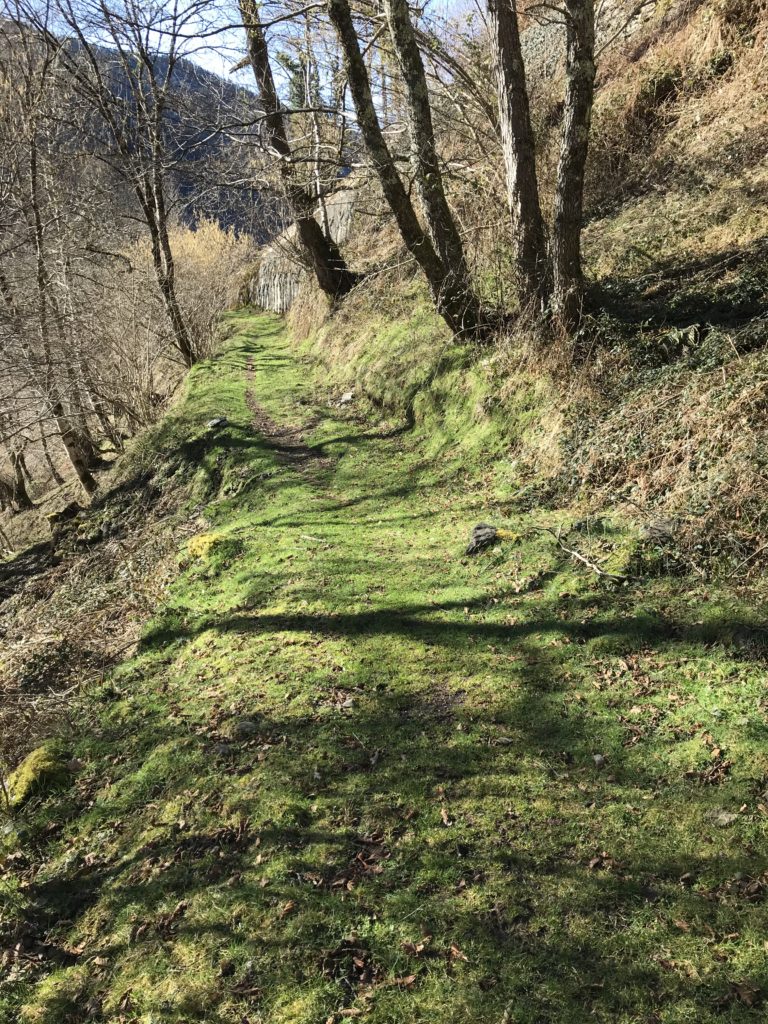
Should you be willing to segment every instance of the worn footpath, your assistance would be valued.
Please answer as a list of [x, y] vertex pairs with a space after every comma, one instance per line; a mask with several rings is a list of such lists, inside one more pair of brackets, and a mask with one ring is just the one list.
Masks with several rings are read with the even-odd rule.
[[[312, 368], [297, 358], [280, 319], [238, 314], [234, 333], [220, 357], [196, 369], [156, 456], [167, 467], [192, 441], [210, 486], [205, 527], [180, 554], [179, 576], [142, 637], [139, 653], [82, 696], [81, 726], [65, 739], [80, 768], [68, 788], [28, 800], [6, 829], [2, 851], [4, 962], [0, 1020], [61, 1024], [80, 1021], [311, 1024], [343, 1021], [513, 1024], [754, 1021], [767, 997], [768, 889], [768, 772], [765, 629], [757, 611], [693, 582], [660, 578], [612, 584], [572, 561], [539, 526], [572, 525], [574, 510], [521, 510], [495, 499], [496, 467], [468, 465], [458, 451], [425, 460], [418, 430], [367, 421], [355, 402], [337, 409]], [[462, 557], [470, 529], [481, 519], [506, 527], [505, 540], [475, 558]], [[625, 542], [618, 527], [599, 525], [605, 555]], [[227, 426], [205, 433], [206, 420], [225, 415]]]

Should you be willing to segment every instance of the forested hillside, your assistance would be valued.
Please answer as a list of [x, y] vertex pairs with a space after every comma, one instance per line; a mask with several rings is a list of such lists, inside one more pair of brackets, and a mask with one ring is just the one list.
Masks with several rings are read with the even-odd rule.
[[0, 31], [0, 1024], [237, 1024], [339, 1024], [343, 1021], [520, 1024], [757, 1022], [768, 1004], [768, 715], [765, 583], [768, 549], [768, 2], [755, 0], [500, 0], [418, 7], [401, 0], [215, 1], [4, 0]]

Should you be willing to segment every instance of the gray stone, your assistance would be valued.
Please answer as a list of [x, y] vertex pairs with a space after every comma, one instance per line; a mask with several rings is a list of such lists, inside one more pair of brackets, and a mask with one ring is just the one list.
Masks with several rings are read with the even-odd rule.
[[232, 728], [231, 732], [233, 739], [249, 739], [256, 735], [258, 731], [258, 725], [252, 720], [243, 719], [235, 723]]
[[678, 521], [671, 519], [658, 519], [650, 522], [646, 525], [641, 534], [643, 540], [654, 542], [660, 542], [669, 541], [673, 539], [679, 528]]
[[715, 823], [720, 827], [727, 827], [733, 824], [739, 817], [738, 813], [730, 812], [724, 810], [714, 815]]
[[206, 425], [208, 430], [214, 430], [221, 429], [228, 426], [228, 421], [227, 417], [217, 417], [210, 420]]

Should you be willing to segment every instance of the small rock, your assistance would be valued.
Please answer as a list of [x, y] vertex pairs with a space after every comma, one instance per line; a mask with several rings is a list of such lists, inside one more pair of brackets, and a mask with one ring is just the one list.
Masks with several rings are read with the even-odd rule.
[[217, 757], [224, 758], [229, 758], [232, 754], [232, 748], [230, 744], [224, 743], [217, 743], [213, 748], [213, 752]]
[[249, 739], [256, 735], [258, 731], [258, 726], [254, 721], [245, 719], [236, 722], [232, 728], [232, 737], [235, 739]]
[[651, 542], [671, 541], [679, 530], [679, 525], [677, 521], [673, 519], [657, 519], [648, 523], [641, 533], [642, 539]]
[[355, 699], [352, 697], [348, 697], [341, 705], [342, 708], [353, 708], [355, 705]]
[[228, 421], [227, 417], [215, 417], [209, 421], [206, 425], [208, 430], [214, 430], [221, 429], [227, 426], [229, 421]]
[[83, 510], [79, 503], [75, 501], [65, 506], [65, 507], [47, 515], [47, 519], [52, 527], [69, 521], [77, 517]]
[[498, 535], [498, 531], [494, 526], [484, 523], [478, 523], [473, 529], [471, 535], [469, 544], [465, 552], [466, 555], [473, 555], [493, 545], [497, 539]]
[[352, 403], [354, 400], [354, 392], [350, 391], [341, 395], [341, 396], [337, 404], [341, 406]]
[[642, 886], [638, 891], [641, 897], [648, 902], [653, 903], [657, 902], [659, 900], [660, 896], [659, 892], [650, 886]]
[[595, 766], [599, 769], [604, 767], [606, 763], [606, 759], [604, 755], [600, 754], [593, 755], [593, 759]]
[[739, 815], [737, 813], [725, 811], [721, 811], [715, 815], [714, 819], [716, 824], [720, 827], [727, 827], [734, 823], [738, 819]]

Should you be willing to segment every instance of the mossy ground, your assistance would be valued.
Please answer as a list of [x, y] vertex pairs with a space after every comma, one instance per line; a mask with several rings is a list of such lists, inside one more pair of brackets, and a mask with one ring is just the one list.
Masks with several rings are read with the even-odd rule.
[[[178, 457], [193, 453], [205, 486], [207, 530], [238, 543], [187, 562], [144, 636], [140, 653], [85, 697], [91, 726], [71, 746], [84, 766], [68, 793], [29, 803], [6, 836], [4, 931], [18, 934], [43, 960], [7, 959], [0, 1020], [55, 1023], [88, 1021], [313, 1024], [359, 1017], [372, 1023], [525, 1022], [745, 1022], [760, 1019], [767, 996], [768, 866], [765, 850], [768, 776], [764, 623], [758, 613], [698, 584], [660, 579], [611, 588], [574, 566], [538, 527], [571, 520], [569, 512], [517, 512], [506, 503], [513, 481], [445, 453], [428, 461], [419, 433], [328, 407], [329, 395], [295, 354], [278, 319], [241, 314], [223, 355], [193, 372], [183, 405], [151, 442]], [[486, 518], [523, 536], [475, 559], [461, 558], [470, 527]], [[277, 423], [304, 424], [304, 442], [288, 444], [253, 429], [254, 402]], [[257, 734], [233, 742], [232, 722], [254, 721]], [[229, 417], [226, 430], [206, 436], [203, 424], [216, 414]]]
[[12, 806], [20, 807], [31, 797], [38, 793], [54, 790], [63, 786], [69, 781], [70, 776], [67, 766], [66, 756], [53, 744], [44, 744], [31, 752], [10, 776], [7, 783], [8, 798]]

